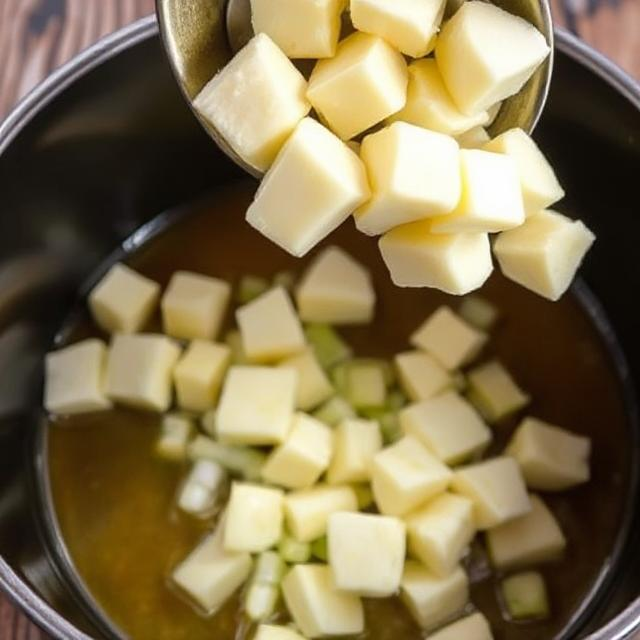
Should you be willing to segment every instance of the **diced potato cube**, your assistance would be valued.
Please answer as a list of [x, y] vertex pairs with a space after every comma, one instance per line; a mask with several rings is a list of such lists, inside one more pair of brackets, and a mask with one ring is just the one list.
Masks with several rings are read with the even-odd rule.
[[377, 506], [382, 514], [402, 516], [446, 490], [452, 478], [452, 472], [436, 458], [415, 438], [406, 436], [395, 444], [378, 453], [373, 459], [372, 468], [372, 487]]
[[474, 503], [474, 516], [476, 527], [483, 530], [498, 526], [528, 513], [531, 509], [531, 503], [529, 499], [523, 477], [515, 460], [508, 457], [499, 457], [458, 469], [454, 474], [451, 484], [452, 491], [467, 497]]
[[428, 354], [418, 351], [399, 353], [394, 360], [399, 376], [401, 386], [408, 397], [415, 402], [426, 400], [439, 394], [451, 387], [451, 378], [445, 369], [433, 358]]
[[339, 424], [335, 433], [333, 457], [327, 473], [327, 481], [331, 484], [341, 484], [370, 481], [371, 473], [371, 464], [374, 456], [382, 447], [382, 437], [378, 423], [372, 420], [352, 419], [346, 419]]
[[498, 102], [517, 93], [549, 54], [550, 49], [543, 35], [530, 23], [489, 3], [473, 0], [464, 3], [440, 32], [436, 46], [436, 59], [446, 85], [460, 111], [471, 114], [484, 110]]
[[460, 160], [462, 183], [462, 194], [456, 209], [451, 213], [433, 219], [431, 229], [433, 233], [473, 233], [496, 232], [521, 226], [525, 219], [523, 200], [515, 160], [509, 156], [476, 149], [461, 149]]
[[495, 255], [505, 276], [540, 295], [554, 301], [558, 300], [568, 289], [587, 252], [595, 241], [595, 236], [580, 220], [574, 221], [556, 212], [548, 210], [529, 217], [521, 227], [500, 234], [494, 244]]
[[161, 433], [156, 445], [156, 452], [162, 457], [170, 460], [179, 461], [186, 459], [187, 455], [187, 446], [194, 432], [194, 426], [192, 420], [185, 416], [177, 414], [165, 414], [162, 419]]
[[510, 576], [504, 580], [501, 585], [502, 596], [509, 616], [514, 620], [543, 619], [549, 616], [550, 610], [545, 582], [540, 573], [531, 571]]
[[208, 460], [198, 460], [193, 466], [179, 493], [177, 504], [179, 508], [189, 514], [201, 517], [206, 517], [210, 516], [215, 507], [221, 492], [226, 483], [226, 473], [221, 465], [216, 462]]
[[337, 589], [366, 597], [382, 598], [394, 595], [399, 589], [403, 571], [406, 551], [406, 526], [399, 518], [371, 514], [351, 513], [335, 513], [330, 516], [327, 535], [330, 565], [335, 585]]
[[493, 637], [490, 626], [484, 615], [478, 612], [464, 617], [448, 625], [437, 632], [429, 636], [429, 640], [493, 640]]
[[297, 384], [297, 373], [289, 369], [261, 367], [235, 366], [230, 368], [224, 384], [216, 416], [216, 429], [218, 437], [225, 443], [234, 444], [266, 445], [283, 443], [288, 435], [292, 424]]
[[204, 87], [193, 103], [195, 108], [221, 135], [226, 143], [245, 161], [260, 171], [266, 171], [295, 127], [310, 112], [310, 105], [305, 96], [307, 84], [303, 76], [274, 42], [265, 33], [259, 33]]
[[374, 364], [359, 363], [355, 363], [345, 369], [346, 381], [346, 397], [355, 409], [361, 410], [373, 407], [376, 408], [385, 406], [386, 396], [386, 385], [383, 370]]
[[530, 488], [545, 491], [562, 491], [588, 481], [590, 477], [589, 458], [591, 451], [591, 442], [589, 438], [581, 436], [534, 418], [526, 417], [514, 434], [505, 453], [515, 458], [520, 466], [526, 482]]
[[210, 409], [215, 405], [231, 356], [231, 351], [228, 346], [202, 340], [194, 340], [186, 350], [174, 369], [174, 378], [178, 403], [182, 409], [197, 412], [204, 412]]
[[119, 334], [114, 336], [108, 353], [106, 375], [106, 395], [113, 401], [134, 407], [164, 412], [170, 407], [172, 399], [172, 380], [174, 367], [180, 356], [181, 349], [173, 340], [162, 335], [146, 334], [127, 335]]
[[88, 303], [93, 317], [97, 324], [108, 333], [134, 333], [143, 328], [150, 318], [156, 307], [160, 292], [160, 286], [155, 282], [143, 276], [125, 265], [118, 263], [113, 266], [91, 292]]
[[438, 577], [418, 562], [410, 561], [406, 563], [401, 586], [401, 598], [407, 606], [418, 624], [425, 629], [431, 629], [444, 622], [463, 609], [469, 599], [469, 590], [468, 579], [463, 569], [459, 567], [452, 573], [445, 577]]
[[249, 224], [286, 251], [297, 257], [303, 256], [347, 219], [352, 212], [371, 196], [364, 166], [358, 156], [326, 128], [311, 118], [304, 118], [296, 128], [263, 180], [247, 213], [246, 218]]
[[261, 624], [258, 628], [253, 640], [305, 640], [305, 638], [289, 627], [283, 626]]
[[437, 34], [444, 12], [445, 0], [423, 0], [419, 2], [412, 0], [395, 0], [391, 2], [383, 0], [351, 0], [350, 7], [350, 14], [354, 27], [358, 30], [382, 37], [402, 53], [415, 58], [422, 58], [432, 51], [433, 38]]
[[105, 410], [113, 406], [105, 394], [105, 369], [107, 354], [105, 343], [97, 339], [88, 339], [46, 355], [46, 368], [44, 402], [46, 410], [55, 414], [73, 414]]
[[170, 336], [183, 339], [206, 339], [211, 340], [216, 338], [225, 316], [232, 289], [228, 283], [222, 280], [194, 273], [179, 271], [173, 275], [163, 296], [161, 303], [164, 331]]
[[419, 403], [411, 405], [400, 412], [400, 424], [405, 434], [413, 436], [420, 441], [440, 460], [448, 465], [457, 465], [483, 452], [490, 443], [492, 435], [489, 429], [471, 405], [457, 393], [452, 391]]
[[252, 22], [255, 33], [266, 33], [282, 50], [290, 59], [331, 57], [335, 55], [341, 28], [341, 16], [347, 0], [251, 0]]
[[328, 566], [305, 564], [298, 564], [292, 568], [283, 580], [282, 591], [287, 608], [297, 626], [306, 637], [311, 639], [326, 636], [339, 636], [356, 635], [364, 632], [364, 613], [360, 597], [337, 590]]
[[412, 345], [427, 352], [434, 357], [445, 367], [449, 370], [459, 369], [474, 359], [482, 349], [487, 341], [487, 334], [470, 326], [447, 306], [442, 306], [431, 315], [412, 335], [410, 339]]
[[363, 141], [360, 156], [366, 166], [373, 194], [371, 200], [354, 213], [357, 229], [369, 235], [382, 234], [394, 227], [429, 217], [450, 213], [458, 204], [461, 194], [459, 148], [457, 142], [451, 137], [403, 122], [395, 122], [385, 129], [369, 135]]
[[336, 246], [331, 246], [322, 250], [315, 258], [304, 274], [296, 291], [296, 302], [301, 319], [306, 322], [330, 323], [336, 325], [366, 324], [373, 320], [376, 297], [369, 272], [358, 262], [342, 249]]
[[512, 129], [503, 133], [484, 145], [483, 150], [510, 155], [516, 162], [522, 190], [525, 211], [528, 216], [536, 214], [562, 199], [565, 194], [551, 166], [539, 148], [530, 136], [521, 129]]
[[270, 584], [264, 584], [252, 582], [245, 593], [244, 600], [244, 611], [249, 620], [259, 623], [272, 617], [275, 612], [279, 596], [279, 590], [277, 586]]
[[286, 368], [296, 371], [298, 375], [298, 383], [296, 401], [296, 408], [306, 411], [313, 409], [330, 398], [334, 395], [334, 388], [311, 348], [306, 350], [285, 360], [279, 364], [279, 368]]
[[358, 511], [357, 497], [352, 487], [331, 487], [319, 485], [311, 489], [291, 493], [285, 496], [284, 507], [287, 528], [298, 541], [310, 542], [326, 535], [329, 516], [333, 513], [344, 511]]
[[431, 572], [440, 577], [446, 577], [454, 571], [475, 535], [475, 526], [473, 516], [473, 503], [467, 498], [449, 493], [445, 493], [433, 499], [418, 511], [412, 513], [406, 520], [410, 553], [422, 562]]
[[316, 483], [319, 478], [329, 465], [331, 459], [333, 447], [333, 434], [330, 428], [312, 417], [300, 413], [295, 416], [290, 434], [285, 442], [277, 448], [273, 450], [262, 469], [262, 477], [267, 483], [279, 485], [291, 489], [301, 489], [309, 487]]
[[335, 57], [319, 61], [310, 76], [307, 97], [320, 116], [342, 140], [349, 140], [383, 120], [403, 107], [405, 103], [408, 78], [407, 67], [402, 55], [382, 38], [362, 33], [355, 33], [339, 43]]
[[430, 220], [400, 226], [386, 233], [379, 241], [380, 251], [394, 283], [401, 287], [428, 287], [435, 288], [454, 295], [463, 295], [481, 287], [493, 271], [490, 243], [487, 234], [473, 233], [442, 235], [432, 233]]
[[254, 553], [264, 551], [274, 546], [282, 536], [284, 515], [283, 510], [284, 491], [262, 486], [235, 482], [232, 486], [225, 519], [224, 544], [225, 550], [235, 552], [246, 552]]
[[456, 139], [460, 147], [464, 149], [479, 149], [484, 147], [491, 139], [486, 129], [481, 126], [477, 126], [457, 136]]
[[484, 332], [491, 330], [499, 319], [499, 311], [489, 300], [477, 295], [472, 295], [464, 298], [460, 304], [458, 309], [458, 313], [462, 319], [470, 325], [479, 329]]

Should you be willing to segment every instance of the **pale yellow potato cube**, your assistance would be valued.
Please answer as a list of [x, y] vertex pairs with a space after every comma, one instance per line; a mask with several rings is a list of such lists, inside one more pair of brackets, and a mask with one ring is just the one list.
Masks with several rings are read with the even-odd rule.
[[47, 354], [45, 365], [46, 372], [45, 379], [44, 405], [46, 410], [54, 414], [74, 414], [106, 410], [112, 406], [110, 401], [105, 395], [105, 369], [107, 354], [106, 346], [103, 341], [96, 339], [88, 339]]
[[255, 553], [267, 550], [275, 545], [282, 538], [284, 516], [283, 507], [284, 492], [282, 490], [251, 484], [235, 482], [232, 486], [226, 513], [224, 525], [224, 547], [226, 551]]
[[526, 417], [514, 434], [505, 452], [516, 459], [521, 469], [527, 484], [530, 488], [545, 491], [562, 491], [584, 483], [590, 479], [589, 458], [591, 451], [591, 440], [587, 437], [581, 436], [534, 418]]
[[347, 486], [333, 487], [319, 485], [314, 488], [290, 493], [285, 496], [284, 503], [285, 518], [288, 531], [300, 542], [310, 542], [326, 535], [329, 516], [333, 513], [345, 511], [350, 512], [358, 512], [357, 496], [353, 488]]
[[290, 489], [301, 489], [314, 485], [327, 468], [331, 459], [333, 447], [333, 433], [331, 429], [319, 421], [303, 413], [298, 413], [294, 418], [290, 434], [284, 443], [272, 451], [261, 471], [263, 479], [268, 483], [278, 485]]
[[346, 4], [346, 0], [251, 0], [252, 25], [255, 33], [266, 33], [288, 57], [293, 59], [308, 58], [312, 59], [330, 57], [335, 55], [341, 28], [341, 16]]
[[291, 569], [282, 582], [282, 592], [288, 610], [295, 624], [307, 638], [311, 639], [326, 636], [347, 636], [361, 634], [364, 630], [364, 610], [359, 597], [336, 589], [329, 566], [306, 564], [298, 564]]
[[249, 303], [237, 309], [236, 314], [236, 320], [241, 333], [244, 352], [252, 362], [274, 362], [303, 351], [306, 346], [306, 339], [299, 319], [287, 291], [282, 287], [277, 287], [265, 293]]
[[261, 624], [258, 628], [254, 637], [253, 640], [305, 640], [305, 638], [290, 627], [274, 625]]
[[383, 443], [380, 428], [376, 420], [354, 419], [343, 420], [336, 428], [334, 439], [334, 453], [327, 474], [327, 482], [334, 485], [369, 481], [371, 476], [371, 465], [374, 455], [380, 451]]
[[409, 337], [412, 345], [427, 352], [438, 360], [443, 366], [449, 370], [459, 369], [475, 359], [486, 343], [488, 338], [487, 334], [471, 326], [447, 306], [441, 306]]
[[451, 484], [452, 491], [468, 498], [474, 503], [474, 516], [476, 527], [482, 530], [493, 528], [528, 513], [531, 509], [531, 504], [526, 489], [525, 483], [517, 463], [512, 457], [499, 457], [476, 464], [461, 468], [455, 471]]
[[441, 22], [446, 4], [445, 0], [392, 0], [350, 0], [350, 14], [353, 25], [357, 30], [382, 37], [402, 53], [415, 58], [422, 58], [433, 50], [433, 43]]
[[97, 324], [105, 331], [109, 333], [135, 333], [144, 327], [155, 310], [160, 292], [160, 285], [123, 264], [116, 263], [93, 289], [89, 296], [88, 302], [91, 313]]
[[490, 558], [493, 566], [500, 570], [508, 570], [521, 567], [537, 565], [541, 563], [556, 560], [561, 557], [566, 546], [566, 540], [562, 531], [552, 512], [538, 496], [531, 495], [531, 511], [527, 514], [490, 530], [486, 532], [486, 540]]
[[205, 86], [193, 102], [195, 109], [218, 131], [229, 146], [246, 162], [260, 171], [266, 171], [271, 165], [285, 142], [302, 118], [308, 114], [311, 107], [305, 96], [307, 83], [302, 75], [276, 44], [265, 33], [259, 33]]
[[429, 640], [494, 640], [489, 623], [482, 613], [477, 612], [473, 614], [466, 616], [448, 625], [429, 636]]
[[425, 629], [431, 629], [444, 622], [463, 609], [469, 598], [469, 587], [468, 578], [463, 569], [459, 567], [452, 573], [445, 577], [438, 577], [421, 564], [414, 561], [408, 561], [405, 566], [401, 587], [401, 597], [418, 624]]
[[[457, 136], [456, 139], [460, 147], [464, 149], [479, 149], [484, 148], [486, 144], [490, 142], [491, 139], [486, 129], [481, 126], [476, 126]], [[485, 150], [490, 150], [492, 149], [485, 148]]]
[[178, 404], [184, 410], [202, 413], [214, 407], [226, 372], [231, 358], [231, 349], [226, 345], [200, 340], [193, 340], [178, 362], [173, 372]]
[[438, 495], [446, 490], [453, 476], [451, 471], [434, 456], [416, 439], [406, 435], [400, 441], [378, 453], [373, 459], [372, 468], [372, 487], [376, 503], [381, 513], [394, 516], [402, 516], [415, 509], [429, 499]]
[[354, 213], [357, 229], [369, 235], [382, 234], [394, 227], [426, 218], [449, 213], [457, 206], [461, 195], [459, 148], [457, 142], [451, 137], [403, 122], [395, 122], [382, 130], [369, 135], [363, 141], [360, 156], [366, 166], [373, 194], [371, 200]]
[[317, 63], [309, 79], [307, 97], [320, 116], [341, 139], [349, 140], [401, 109], [405, 105], [408, 76], [406, 63], [402, 55], [382, 38], [363, 33], [355, 33], [339, 43], [335, 57]]
[[322, 250], [315, 258], [303, 275], [295, 294], [298, 311], [302, 320], [306, 322], [327, 323], [337, 325], [366, 324], [373, 320], [376, 298], [370, 275], [366, 268], [339, 247], [331, 246]]
[[457, 393], [452, 391], [410, 406], [402, 410], [399, 415], [400, 424], [404, 433], [412, 436], [419, 440], [440, 460], [448, 465], [457, 465], [483, 452], [491, 441], [493, 435], [473, 406]]
[[460, 160], [462, 183], [462, 196], [456, 208], [452, 213], [432, 219], [432, 233], [474, 233], [497, 232], [518, 227], [525, 221], [523, 199], [515, 160], [510, 156], [473, 149], [460, 149]]
[[187, 457], [187, 447], [193, 435], [195, 430], [193, 422], [189, 417], [178, 414], [167, 414], [162, 417], [161, 433], [156, 443], [156, 452], [163, 458], [176, 461], [184, 461]]
[[409, 515], [406, 520], [410, 553], [424, 564], [431, 572], [440, 577], [446, 577], [452, 573], [464, 555], [476, 532], [473, 515], [473, 502], [467, 498], [449, 493], [445, 493], [428, 502], [425, 506]]
[[494, 251], [503, 273], [510, 279], [544, 297], [554, 301], [558, 300], [568, 289], [585, 256], [595, 240], [595, 235], [579, 220], [575, 221], [549, 209], [528, 218], [520, 228], [500, 234], [494, 244]]
[[398, 374], [401, 386], [406, 394], [412, 401], [417, 402], [431, 398], [450, 388], [452, 384], [451, 376], [432, 356], [420, 351], [412, 351], [396, 355], [394, 361]]
[[358, 156], [324, 126], [310, 118], [304, 118], [297, 127], [282, 149], [273, 165], [264, 178], [246, 215], [247, 222], [286, 251], [297, 257], [303, 256], [347, 219], [352, 212], [371, 196], [364, 166]]
[[530, 23], [491, 4], [477, 0], [471, 0], [464, 3], [443, 28], [438, 37], [435, 52], [437, 62], [445, 83], [460, 111], [471, 114], [487, 109], [496, 103], [517, 93], [549, 54], [550, 49], [543, 35]]
[[106, 373], [106, 395], [115, 402], [134, 407], [164, 412], [170, 407], [172, 400], [172, 384], [174, 368], [181, 354], [181, 349], [173, 340], [162, 335], [148, 334], [125, 335], [119, 334], [114, 336], [108, 353]]
[[565, 193], [556, 176], [553, 169], [533, 139], [521, 129], [512, 129], [503, 133], [484, 145], [483, 149], [487, 151], [507, 154], [515, 159], [517, 167], [523, 196], [525, 211], [528, 216], [536, 214], [562, 199]]
[[174, 273], [162, 298], [161, 303], [164, 332], [171, 336], [182, 339], [202, 339], [211, 340], [216, 339], [225, 316], [231, 293], [231, 286], [223, 280], [185, 271], [179, 271]]
[[455, 234], [445, 235], [432, 233], [430, 220], [400, 226], [385, 234], [379, 241], [379, 248], [394, 283], [401, 287], [429, 287], [438, 289], [453, 295], [463, 295], [481, 287], [493, 271], [490, 243], [487, 234]]
[[304, 411], [312, 410], [333, 396], [335, 391], [326, 373], [320, 364], [312, 349], [306, 350], [283, 361], [277, 366], [296, 371], [298, 375], [298, 383], [296, 399], [296, 407]]
[[406, 551], [406, 527], [404, 522], [397, 518], [373, 514], [351, 513], [335, 513], [330, 516], [327, 530], [328, 556], [333, 578], [337, 589], [369, 598], [384, 598], [395, 594], [399, 589], [403, 571]]

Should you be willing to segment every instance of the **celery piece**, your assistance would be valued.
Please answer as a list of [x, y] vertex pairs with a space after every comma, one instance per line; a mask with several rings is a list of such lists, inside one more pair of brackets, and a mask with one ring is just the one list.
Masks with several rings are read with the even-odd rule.
[[322, 536], [324, 537], [319, 538], [311, 543], [311, 553], [313, 557], [323, 562], [328, 562], [328, 557], [327, 536]]
[[255, 583], [278, 585], [281, 581], [286, 568], [283, 558], [277, 553], [273, 551], [267, 551], [260, 553], [257, 557], [252, 580]]
[[309, 343], [312, 347], [322, 367], [326, 369], [330, 369], [336, 365], [349, 359], [352, 355], [352, 351], [348, 344], [342, 339], [332, 326], [325, 324], [308, 324], [305, 329], [306, 336]]
[[279, 595], [279, 589], [276, 585], [253, 582], [249, 587], [246, 593], [244, 605], [245, 612], [248, 618], [255, 622], [261, 622], [266, 620], [274, 614]]
[[348, 381], [347, 377], [349, 366], [349, 362], [343, 362], [333, 367], [330, 372], [331, 381], [338, 393], [344, 397], [348, 391]]
[[468, 387], [468, 383], [466, 377], [463, 373], [458, 371], [452, 374], [452, 384], [453, 388], [457, 390], [460, 394], [466, 391]]
[[305, 563], [311, 558], [311, 544], [304, 542], [300, 542], [289, 536], [284, 535], [279, 544], [278, 550], [283, 560], [288, 563], [291, 564]]
[[335, 396], [322, 404], [317, 410], [312, 413], [313, 417], [330, 426], [336, 426], [343, 420], [356, 417], [356, 413], [348, 402], [343, 398], [339, 396]]
[[548, 618], [550, 611], [546, 587], [543, 576], [538, 572], [531, 571], [515, 574], [503, 580], [501, 586], [502, 594], [507, 611], [510, 617], [515, 620]]
[[386, 409], [391, 412], [398, 412], [408, 404], [408, 400], [405, 394], [400, 391], [396, 389], [390, 392], [387, 397], [386, 404]]
[[203, 414], [200, 420], [200, 424], [203, 430], [208, 434], [213, 437], [215, 436], [216, 432], [216, 409], [212, 409]]
[[177, 414], [168, 414], [163, 417], [160, 435], [156, 443], [156, 453], [161, 457], [173, 461], [182, 461], [186, 459], [187, 455], [187, 445], [193, 434], [194, 430], [194, 426], [192, 420], [185, 416]]
[[270, 287], [269, 282], [264, 278], [251, 275], [245, 275], [239, 281], [236, 298], [239, 304], [243, 305], [252, 301], [267, 291]]
[[227, 474], [221, 465], [217, 462], [209, 460], [198, 460], [194, 464], [180, 491], [178, 499], [178, 507], [185, 512], [196, 516], [205, 517], [211, 514], [217, 503], [227, 479]]
[[397, 380], [394, 367], [391, 362], [381, 358], [358, 358], [351, 361], [354, 366], [363, 365], [374, 366], [380, 368], [387, 388], [393, 387]]
[[356, 484], [351, 486], [356, 494], [358, 505], [358, 510], [365, 510], [372, 506], [374, 502], [374, 498], [372, 490], [369, 484]]
[[372, 364], [359, 364], [351, 363], [346, 370], [346, 389], [345, 394], [347, 399], [356, 410], [370, 408], [384, 407], [386, 399], [386, 385], [383, 371], [379, 366]]
[[494, 327], [499, 317], [499, 311], [495, 306], [483, 297], [476, 295], [464, 297], [458, 309], [458, 313], [466, 322], [475, 327], [484, 331], [488, 331]]
[[242, 338], [240, 332], [237, 330], [230, 330], [225, 337], [225, 342], [231, 350], [231, 360], [233, 364], [247, 364], [249, 361], [244, 350]]
[[234, 474], [242, 476], [248, 480], [260, 480], [262, 467], [266, 459], [266, 455], [252, 448], [220, 444], [207, 436], [199, 435], [188, 446], [188, 455], [191, 460], [205, 459], [212, 460], [218, 463]]
[[294, 287], [296, 279], [296, 275], [290, 271], [280, 271], [275, 274], [273, 278], [272, 283], [273, 287], [282, 287], [288, 291], [292, 291]]
[[397, 412], [388, 410], [384, 408], [370, 408], [361, 410], [361, 414], [368, 419], [375, 420], [379, 423], [384, 442], [387, 445], [395, 443], [404, 435], [401, 428]]

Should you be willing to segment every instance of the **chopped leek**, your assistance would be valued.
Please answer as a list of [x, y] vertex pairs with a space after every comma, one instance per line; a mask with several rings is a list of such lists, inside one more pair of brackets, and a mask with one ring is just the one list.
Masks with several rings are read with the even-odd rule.
[[501, 587], [504, 602], [510, 617], [515, 620], [548, 618], [550, 611], [546, 587], [542, 575], [537, 572], [531, 571], [513, 575], [503, 580]]

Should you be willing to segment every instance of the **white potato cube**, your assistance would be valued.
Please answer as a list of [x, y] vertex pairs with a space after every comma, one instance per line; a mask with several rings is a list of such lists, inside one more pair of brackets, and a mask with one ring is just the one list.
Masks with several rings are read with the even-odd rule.
[[305, 638], [291, 628], [291, 627], [261, 624], [258, 628], [254, 637], [253, 640], [305, 640]]
[[106, 374], [106, 394], [111, 400], [129, 406], [163, 412], [168, 409], [172, 401], [172, 387], [173, 371], [181, 352], [180, 348], [173, 340], [162, 335], [147, 334], [129, 335], [114, 335], [108, 354]]
[[266, 367], [234, 366], [230, 368], [224, 384], [216, 416], [216, 431], [220, 440], [228, 444], [266, 445], [283, 443], [288, 435], [292, 424], [297, 384], [297, 373], [289, 369], [278, 369]]
[[467, 576], [463, 569], [459, 567], [452, 573], [445, 577], [438, 577], [418, 562], [410, 561], [406, 563], [401, 586], [401, 598], [407, 606], [418, 624], [425, 629], [430, 629], [436, 627], [464, 608], [468, 601], [469, 595], [469, 586]]
[[406, 520], [410, 553], [424, 564], [431, 572], [440, 577], [446, 577], [453, 572], [465, 553], [476, 532], [473, 515], [473, 502], [467, 498], [449, 493], [445, 493], [428, 502], [425, 506], [410, 515]]
[[453, 370], [461, 368], [477, 357], [487, 341], [487, 334], [471, 326], [446, 306], [441, 306], [409, 337], [412, 345], [427, 352], [434, 357], [445, 367], [449, 370]]
[[418, 351], [412, 351], [396, 355], [394, 361], [398, 373], [401, 386], [408, 397], [415, 402], [426, 400], [443, 392], [452, 386], [452, 380], [448, 372], [433, 358], [428, 354]]
[[371, 200], [354, 213], [357, 229], [369, 235], [382, 234], [394, 227], [429, 217], [450, 213], [458, 204], [461, 194], [459, 148], [457, 142], [451, 137], [402, 122], [395, 122], [386, 128], [367, 136], [363, 141], [360, 156], [366, 166], [373, 194]]
[[530, 136], [521, 129], [512, 129], [503, 133], [484, 145], [483, 150], [507, 154], [515, 159], [517, 167], [523, 196], [525, 211], [528, 216], [536, 214], [562, 199], [565, 194], [551, 166], [539, 148]]
[[581, 436], [534, 418], [526, 417], [514, 434], [505, 452], [516, 459], [521, 469], [527, 484], [530, 488], [545, 491], [562, 491], [584, 483], [590, 479], [589, 458], [591, 451], [591, 442], [589, 438]]
[[298, 564], [291, 569], [282, 582], [282, 592], [288, 610], [295, 624], [307, 638], [318, 638], [324, 636], [340, 636], [357, 635], [364, 631], [364, 612], [360, 597], [338, 590], [333, 581], [330, 568], [322, 565]]
[[305, 414], [299, 413], [294, 418], [291, 431], [285, 442], [277, 448], [273, 450], [262, 469], [262, 477], [268, 483], [282, 486], [291, 489], [301, 489], [309, 487], [316, 483], [320, 476], [327, 468], [331, 459], [333, 447], [333, 434], [331, 429], [319, 421]]
[[381, 513], [388, 515], [402, 516], [415, 509], [429, 499], [438, 495], [446, 490], [452, 478], [452, 472], [434, 456], [415, 438], [407, 436], [396, 443], [380, 452], [374, 457], [372, 465], [372, 487], [376, 503]]
[[246, 218], [249, 224], [286, 251], [297, 257], [303, 256], [347, 219], [350, 214], [371, 196], [364, 166], [358, 156], [326, 128], [311, 118], [304, 118], [296, 128], [263, 180], [247, 213]]
[[327, 474], [327, 481], [331, 484], [343, 484], [369, 481], [371, 476], [371, 464], [374, 456], [382, 447], [382, 436], [378, 422], [373, 420], [353, 419], [346, 419], [337, 426], [334, 439], [334, 453]]
[[458, 469], [454, 474], [451, 484], [452, 491], [467, 497], [474, 503], [474, 516], [476, 527], [482, 530], [490, 529], [528, 513], [531, 509], [531, 503], [528, 496], [524, 480], [516, 461], [509, 457], [499, 457]]
[[406, 63], [402, 55], [382, 38], [363, 33], [355, 33], [339, 43], [335, 57], [317, 63], [309, 79], [307, 97], [320, 116], [341, 139], [349, 140], [383, 120], [403, 107], [405, 103], [408, 78]]
[[[460, 147], [464, 149], [482, 149], [491, 139], [486, 129], [481, 126], [477, 126], [457, 136], [456, 139]], [[492, 149], [484, 149], [488, 151]]]
[[401, 287], [428, 287], [435, 288], [454, 295], [463, 295], [481, 287], [493, 271], [490, 243], [487, 234], [475, 234], [471, 233], [445, 235], [432, 233], [430, 220], [400, 226], [385, 234], [379, 241], [380, 251], [394, 283]]
[[403, 571], [406, 549], [406, 527], [403, 521], [397, 518], [371, 514], [353, 513], [335, 513], [329, 517], [327, 537], [329, 561], [335, 585], [340, 590], [372, 598], [384, 598], [395, 594], [399, 589]]
[[284, 500], [284, 508], [287, 528], [297, 541], [304, 542], [310, 542], [325, 535], [329, 517], [332, 513], [358, 511], [358, 503], [355, 491], [350, 487], [331, 487], [318, 485], [312, 489], [294, 492], [287, 495]]
[[156, 443], [156, 452], [163, 458], [176, 461], [184, 461], [187, 457], [187, 446], [195, 431], [193, 421], [186, 416], [178, 414], [167, 414], [162, 417], [161, 433]]
[[341, 16], [347, 0], [251, 0], [252, 25], [255, 33], [265, 33], [280, 47], [287, 57], [294, 59], [307, 58], [313, 59], [331, 57], [335, 55], [341, 28]]
[[260, 171], [266, 171], [273, 162], [281, 148], [296, 126], [310, 112], [310, 105], [305, 96], [307, 84], [303, 76], [274, 42], [265, 33], [259, 33], [204, 87], [193, 103], [196, 110], [218, 131], [229, 146], [245, 161]]
[[152, 280], [143, 276], [125, 265], [118, 263], [113, 266], [90, 293], [88, 302], [90, 310], [95, 321], [103, 330], [109, 333], [134, 333], [143, 328], [155, 310], [160, 292], [160, 286]]
[[298, 375], [298, 383], [296, 401], [296, 408], [306, 411], [313, 409], [333, 396], [335, 391], [325, 372], [311, 348], [306, 350], [285, 360], [279, 364], [279, 367], [294, 370]]
[[556, 560], [560, 558], [566, 546], [566, 540], [562, 531], [552, 512], [538, 496], [530, 496], [532, 509], [528, 514], [489, 530], [486, 534], [487, 547], [493, 566], [500, 570], [508, 570], [520, 567], [536, 565], [544, 562]]
[[295, 294], [297, 306], [301, 319], [306, 322], [328, 323], [336, 325], [366, 324], [373, 320], [376, 297], [369, 272], [358, 262], [342, 249], [336, 246], [331, 246], [322, 250], [315, 258], [303, 275]]
[[255, 485], [235, 482], [232, 486], [224, 524], [224, 547], [226, 551], [258, 553], [273, 547], [282, 537], [284, 515], [283, 510], [283, 504], [284, 492], [278, 489]]
[[113, 406], [105, 394], [106, 345], [99, 339], [88, 339], [46, 355], [46, 363], [44, 405], [47, 411], [56, 414], [75, 414], [105, 410]]
[[554, 301], [559, 299], [569, 287], [586, 254], [595, 240], [595, 235], [580, 221], [574, 221], [554, 211], [546, 210], [528, 218], [520, 228], [500, 234], [494, 244], [494, 251], [503, 273], [510, 279], [544, 297]]
[[457, 465], [483, 452], [490, 443], [492, 436], [491, 432], [472, 405], [457, 393], [453, 391], [410, 406], [402, 410], [399, 415], [400, 424], [404, 433], [412, 436], [419, 440], [440, 460], [448, 465]]
[[436, 46], [436, 59], [446, 85], [460, 111], [472, 114], [486, 109], [498, 102], [517, 93], [549, 54], [550, 49], [543, 35], [530, 23], [491, 4], [476, 0], [464, 3], [440, 32]]
[[478, 612], [464, 617], [450, 624], [429, 636], [429, 640], [494, 640], [489, 623], [483, 614]]
[[162, 298], [161, 303], [164, 332], [171, 336], [182, 339], [205, 339], [212, 340], [217, 337], [226, 313], [231, 291], [230, 285], [222, 280], [194, 273], [181, 271], [174, 273]]

